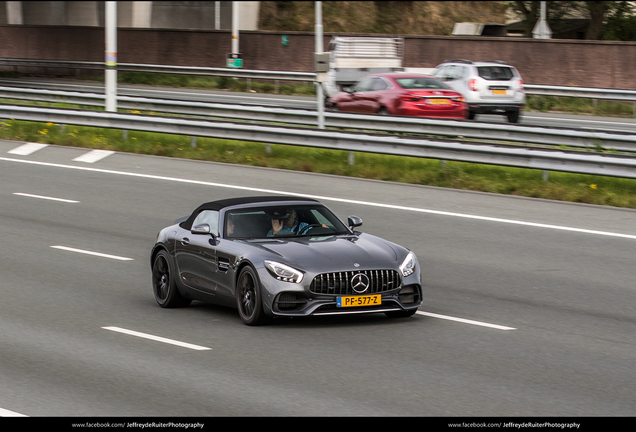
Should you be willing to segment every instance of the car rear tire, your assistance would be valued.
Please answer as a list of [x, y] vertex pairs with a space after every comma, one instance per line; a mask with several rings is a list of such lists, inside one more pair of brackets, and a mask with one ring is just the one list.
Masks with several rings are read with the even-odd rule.
[[378, 109], [378, 114], [384, 116], [390, 115], [386, 107], [380, 107], [379, 111]]
[[506, 113], [506, 115], [509, 123], [518, 123], [520, 116], [520, 111], [510, 111]]
[[474, 120], [476, 115], [475, 111], [469, 111], [467, 119], [468, 118], [470, 120]]
[[269, 320], [263, 309], [261, 290], [258, 277], [252, 267], [246, 266], [241, 271], [237, 279], [236, 294], [237, 305], [240, 317], [245, 324], [251, 326], [256, 326], [266, 324]]
[[152, 282], [154, 295], [157, 302], [160, 306], [165, 308], [184, 307], [190, 304], [191, 300], [183, 297], [178, 290], [173, 275], [170, 257], [165, 250], [159, 251], [154, 260], [152, 270]]

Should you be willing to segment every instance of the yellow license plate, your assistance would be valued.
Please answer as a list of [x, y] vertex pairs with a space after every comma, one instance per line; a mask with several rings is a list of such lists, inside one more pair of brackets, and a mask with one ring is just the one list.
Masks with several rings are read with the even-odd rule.
[[498, 95], [506, 95], [507, 93], [507, 91], [505, 90], [492, 90], [492, 93]]
[[450, 104], [450, 100], [448, 99], [428, 99], [428, 103], [438, 105], [446, 105]]
[[376, 294], [378, 295], [355, 296], [337, 297], [337, 307], [351, 307], [368, 306], [381, 305], [381, 294]]

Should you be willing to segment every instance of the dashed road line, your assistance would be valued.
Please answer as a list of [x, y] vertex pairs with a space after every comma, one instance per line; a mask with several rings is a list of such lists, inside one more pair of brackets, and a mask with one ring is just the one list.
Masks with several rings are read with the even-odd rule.
[[27, 143], [8, 151], [9, 154], [24, 155], [29, 155], [39, 150], [48, 146], [48, 144], [32, 143]]
[[174, 340], [130, 330], [125, 329], [117, 327], [102, 327], [102, 329], [108, 330], [125, 334], [169, 344], [183, 347], [194, 350], [211, 350], [211, 348], [201, 346], [179, 341]]
[[25, 193], [15, 192], [12, 194], [27, 197], [56, 201], [70, 203], [79, 203], [79, 201], [67, 199], [58, 198], [45, 196], [29, 194]]
[[0, 408], [0, 417], [27, 417], [26, 415], [15, 412]]
[[505, 330], [507, 331], [512, 330], [516, 330], [516, 328], [504, 326], [488, 323], [455, 317], [438, 314], [422, 311], [417, 311], [416, 314], [420, 315], [425, 316], [447, 320], [454, 321], [467, 324], [486, 327], [501, 330]]
[[114, 151], [96, 149], [88, 152], [84, 154], [73, 159], [75, 161], [81, 162], [92, 163], [96, 162], [102, 159], [115, 153]]
[[126, 261], [130, 261], [134, 259], [130, 258], [113, 255], [107, 254], [91, 251], [79, 249], [63, 246], [55, 245], [57, 246], [49, 246], [52, 248], [62, 250], [79, 253], [112, 259]]

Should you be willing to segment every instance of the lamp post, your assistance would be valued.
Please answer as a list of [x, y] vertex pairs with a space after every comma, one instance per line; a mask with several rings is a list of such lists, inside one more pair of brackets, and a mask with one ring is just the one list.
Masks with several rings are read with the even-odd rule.
[[116, 1], [106, 1], [105, 8], [105, 37], [106, 41], [105, 46], [105, 90], [106, 100], [105, 99], [106, 112], [117, 112], [117, 8]]

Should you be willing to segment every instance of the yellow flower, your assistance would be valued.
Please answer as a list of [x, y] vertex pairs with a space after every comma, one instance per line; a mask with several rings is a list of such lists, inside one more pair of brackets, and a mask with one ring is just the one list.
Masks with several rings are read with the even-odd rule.
[[595, 184], [590, 184], [589, 188], [590, 187], [592, 189], [597, 189], [597, 185]]
[[50, 122], [47, 122], [46, 125], [50, 127], [51, 126], [54, 124]]

